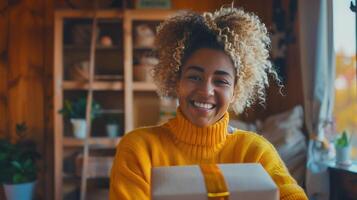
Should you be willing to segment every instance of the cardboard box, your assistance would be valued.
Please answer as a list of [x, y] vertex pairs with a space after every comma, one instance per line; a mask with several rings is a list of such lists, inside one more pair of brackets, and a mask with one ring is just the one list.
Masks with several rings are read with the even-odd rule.
[[[157, 200], [208, 200], [207, 192], [203, 176], [200, 167], [197, 165], [192, 165], [190, 166], [181, 166], [159, 167], [152, 169], [152, 176], [151, 191], [152, 199]], [[217, 164], [223, 175], [230, 194], [229, 199], [232, 200], [262, 200], [260, 199], [269, 200], [279, 200], [279, 192], [276, 185], [269, 175], [260, 164], [250, 164]]]

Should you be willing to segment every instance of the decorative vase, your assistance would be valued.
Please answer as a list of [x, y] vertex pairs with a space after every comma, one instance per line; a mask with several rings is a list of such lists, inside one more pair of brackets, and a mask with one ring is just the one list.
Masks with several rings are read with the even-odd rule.
[[32, 200], [33, 195], [36, 181], [33, 181], [33, 182], [18, 184], [4, 184], [5, 195], [7, 200]]
[[84, 119], [70, 119], [70, 120], [72, 124], [74, 137], [81, 139], [84, 139], [86, 136], [86, 120]]
[[106, 131], [108, 136], [112, 138], [113, 138], [118, 136], [119, 126], [118, 124], [107, 124], [106, 127]]
[[350, 157], [351, 149], [351, 145], [349, 145], [345, 147], [335, 147], [336, 153], [336, 164], [345, 165], [349, 165], [351, 162]]

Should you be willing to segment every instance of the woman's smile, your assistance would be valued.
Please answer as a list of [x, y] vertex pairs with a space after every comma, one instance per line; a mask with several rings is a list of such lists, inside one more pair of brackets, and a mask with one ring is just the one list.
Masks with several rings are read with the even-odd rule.
[[205, 102], [201, 101], [196, 101], [192, 100], [191, 102], [190, 100], [190, 110], [192, 110], [192, 114], [193, 112], [195, 116], [203, 116], [208, 117], [209, 115], [213, 115], [215, 111], [215, 104]]
[[191, 103], [193, 106], [200, 109], [211, 110], [215, 107], [215, 105], [211, 103], [200, 102], [192, 100]]

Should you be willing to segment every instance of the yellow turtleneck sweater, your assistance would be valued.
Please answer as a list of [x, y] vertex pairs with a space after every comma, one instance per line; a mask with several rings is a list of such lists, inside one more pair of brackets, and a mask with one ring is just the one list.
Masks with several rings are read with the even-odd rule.
[[143, 128], [135, 130], [125, 136], [120, 142], [117, 148], [117, 153], [112, 167], [110, 185], [110, 200], [117, 200], [131, 199], [140, 200], [150, 199], [151, 168], [159, 166], [190, 165], [205, 163], [260, 163], [270, 175], [277, 185], [280, 191], [280, 200], [306, 200], [307, 198], [304, 192], [290, 175], [275, 149], [269, 142], [262, 137], [254, 133], [238, 130], [231, 134], [227, 132], [229, 117], [228, 113], [220, 120], [211, 126], [202, 128], [197, 127], [184, 118], [178, 109], [177, 117], [160, 126]]

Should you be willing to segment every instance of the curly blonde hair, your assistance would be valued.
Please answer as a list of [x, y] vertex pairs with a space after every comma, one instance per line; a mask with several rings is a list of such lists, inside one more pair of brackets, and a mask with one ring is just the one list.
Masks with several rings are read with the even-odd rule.
[[192, 12], [183, 12], [176, 15], [165, 21], [158, 27], [156, 41], [156, 45], [159, 55], [159, 63], [154, 67], [153, 72], [154, 79], [160, 96], [177, 97], [176, 89], [180, 76], [180, 71], [186, 60], [197, 50], [201, 48], [209, 48], [221, 50], [227, 54], [231, 59], [236, 71], [235, 86], [234, 90], [235, 94], [235, 98], [231, 106], [236, 114], [241, 113], [246, 107], [250, 107], [257, 99], [262, 105], [265, 101], [265, 87], [269, 86], [268, 75], [272, 74], [275, 79], [281, 85], [277, 74], [268, 58], [269, 58], [270, 39], [266, 27], [255, 14], [249, 13], [237, 8], [222, 8], [212, 13], [205, 13], [202, 15]]

